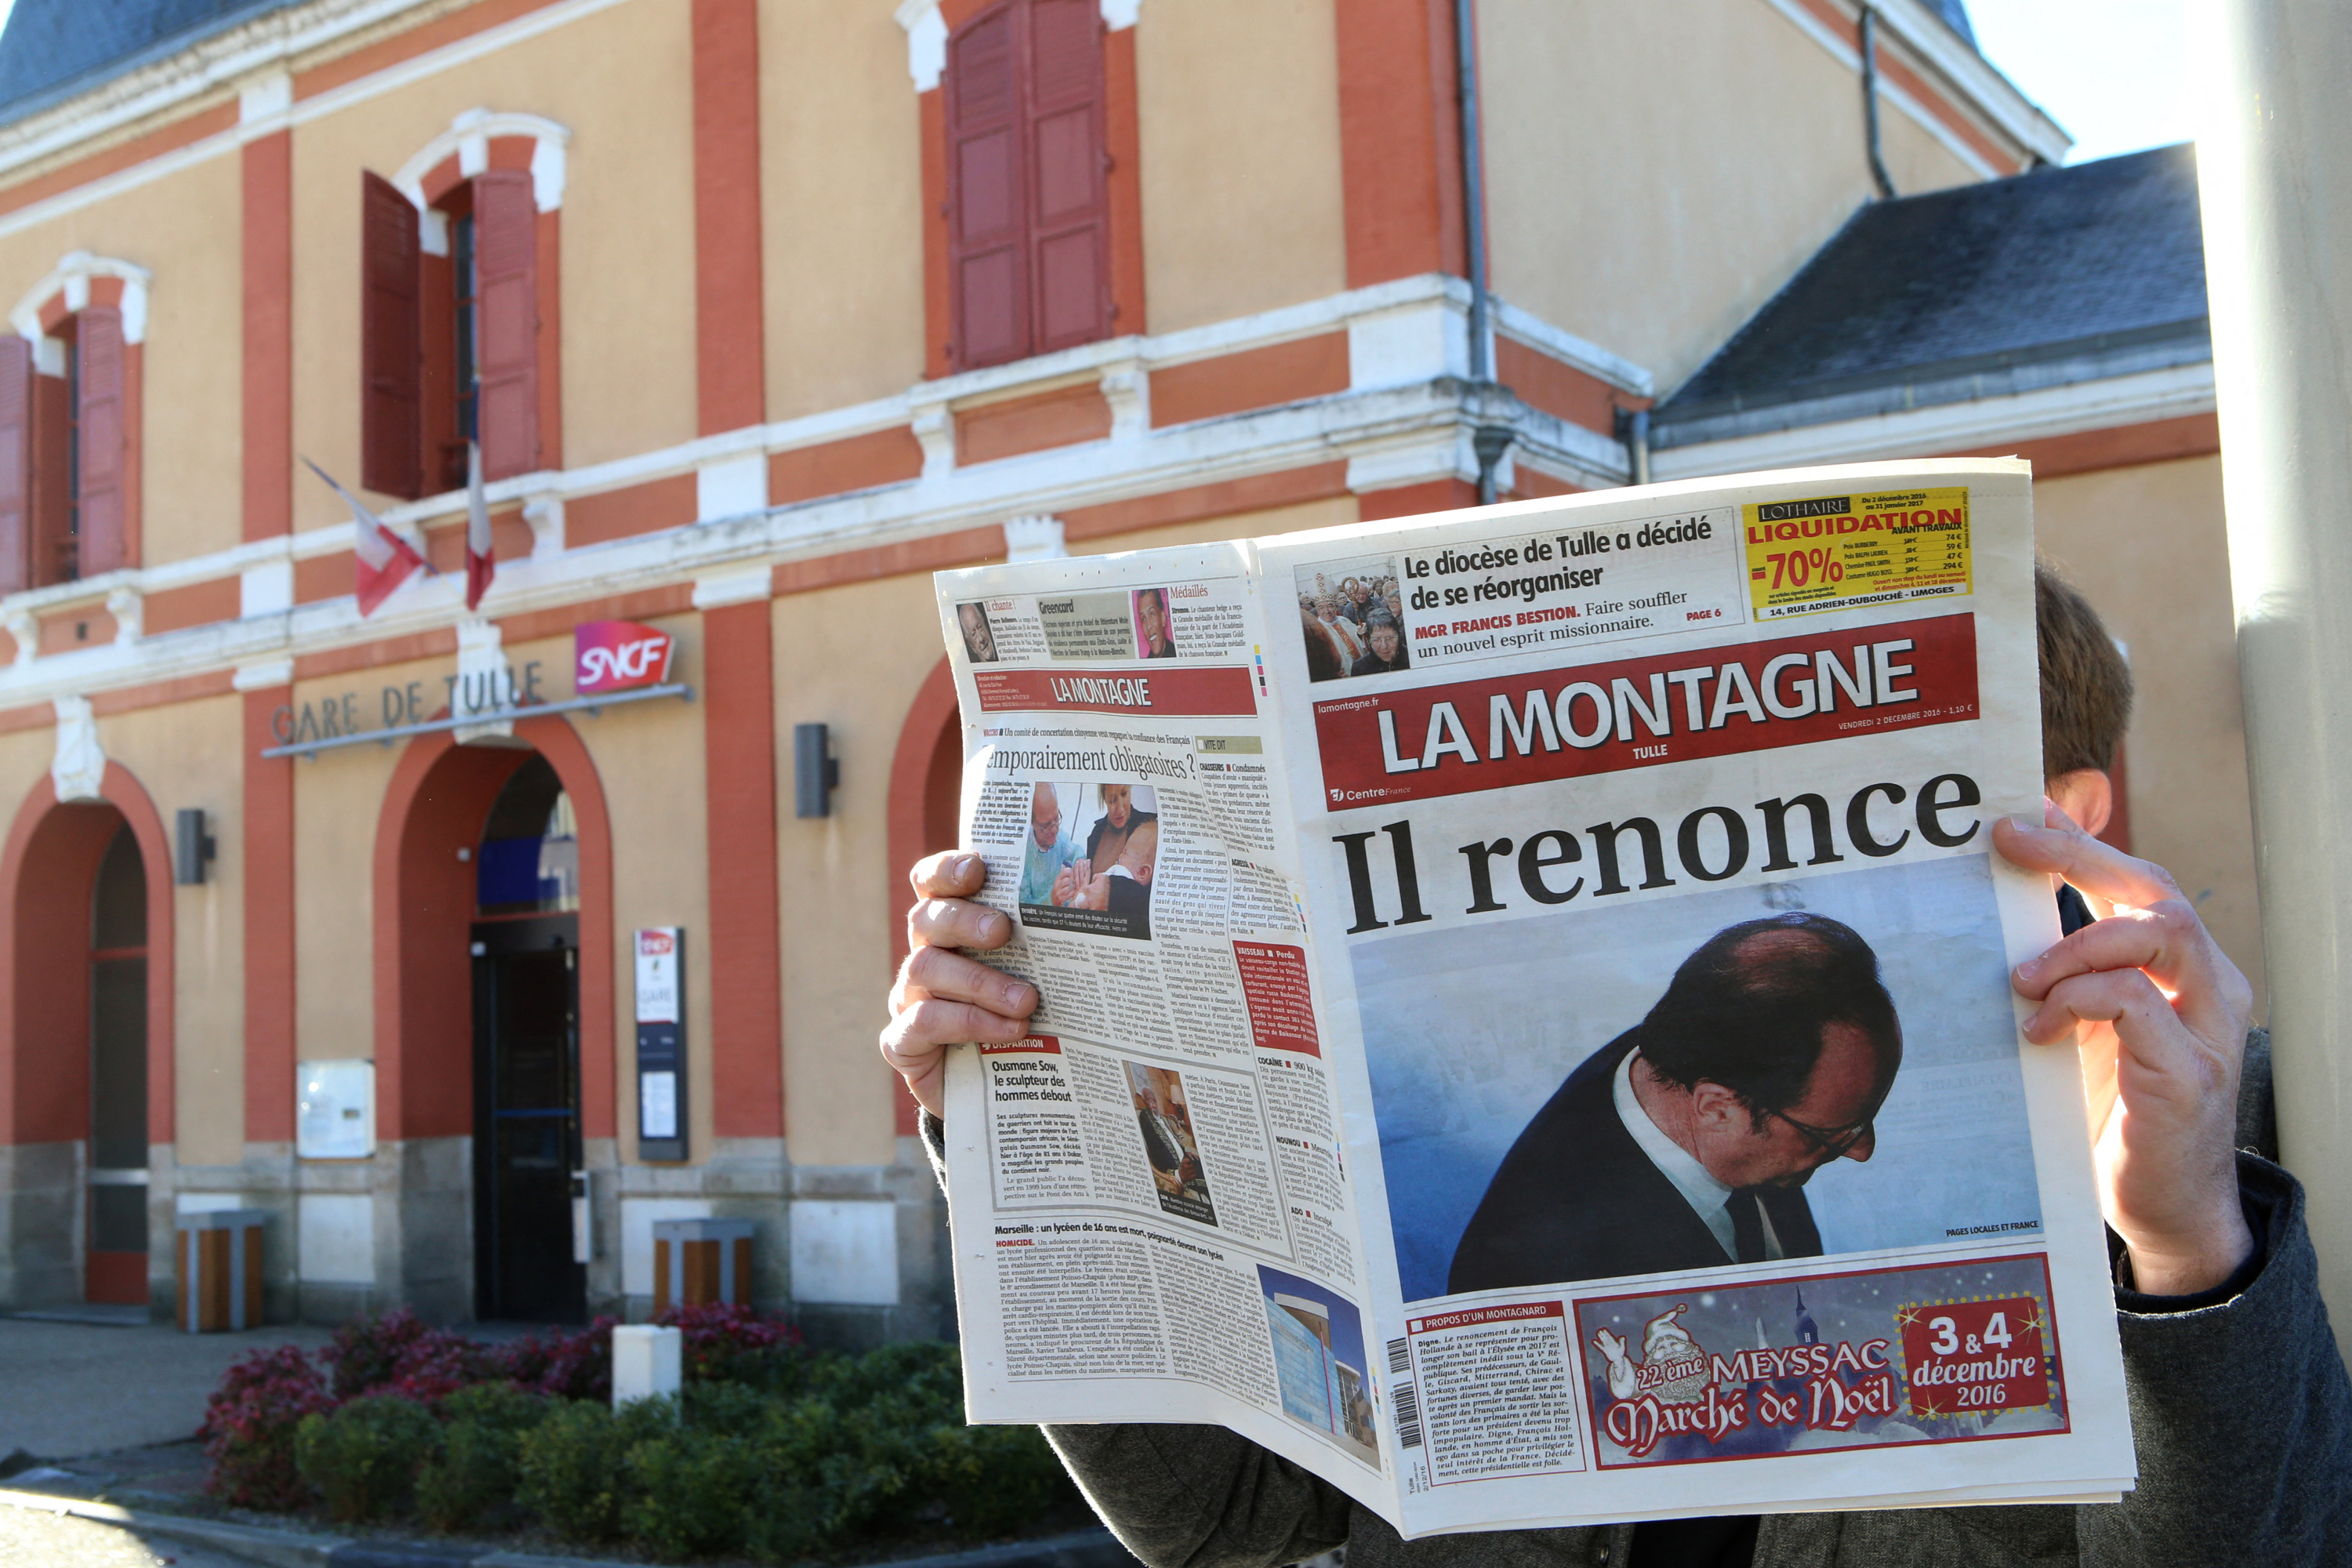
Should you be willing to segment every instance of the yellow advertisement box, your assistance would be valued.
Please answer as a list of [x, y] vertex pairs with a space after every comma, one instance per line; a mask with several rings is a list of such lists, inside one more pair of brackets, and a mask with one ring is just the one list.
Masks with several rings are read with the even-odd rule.
[[1873, 604], [1969, 595], [1972, 583], [1969, 493], [1965, 486], [1868, 494], [1834, 495], [1746, 505], [1743, 517], [1750, 604], [1759, 622]]

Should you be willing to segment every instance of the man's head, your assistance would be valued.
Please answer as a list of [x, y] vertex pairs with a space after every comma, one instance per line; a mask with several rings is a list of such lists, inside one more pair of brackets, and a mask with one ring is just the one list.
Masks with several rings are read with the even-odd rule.
[[1827, 916], [1799, 912], [1746, 921], [1719, 931], [1687, 958], [1640, 1027], [1640, 1057], [1664, 1085], [1685, 1098], [1682, 1142], [1718, 1179], [1733, 1186], [1802, 1185], [1819, 1167], [1840, 1156], [1866, 1161], [1874, 1150], [1874, 1120], [1899, 1069], [1902, 1049], [1900, 1024], [1870, 947], [1855, 931]]
[[1107, 784], [1102, 786], [1106, 819], [1114, 830], [1124, 830], [1132, 817], [1131, 786], [1123, 784]]
[[1399, 644], [1398, 627], [1393, 622], [1382, 621], [1372, 624], [1369, 633], [1370, 649], [1382, 663], [1392, 662], [1396, 656]]
[[1163, 634], [1167, 616], [1166, 606], [1162, 590], [1155, 588], [1140, 591], [1138, 595], [1138, 614], [1146, 642], [1160, 640]]
[[1317, 600], [1314, 606], [1315, 612], [1318, 619], [1328, 623], [1337, 616], [1337, 605], [1330, 596], [1325, 595]]
[[982, 606], [975, 602], [958, 605], [958, 616], [969, 654], [975, 662], [993, 662], [996, 658], [992, 632]]
[[1051, 784], [1041, 783], [1035, 785], [1033, 795], [1032, 822], [1034, 842], [1040, 849], [1051, 849], [1058, 838], [1061, 826], [1061, 816], [1057, 795]]
[[2046, 791], [2086, 832], [2101, 833], [2113, 816], [2115, 803], [2110, 777], [2129, 721], [2134, 695], [2131, 672], [2090, 604], [2047, 563], [2037, 561], [2034, 573]]

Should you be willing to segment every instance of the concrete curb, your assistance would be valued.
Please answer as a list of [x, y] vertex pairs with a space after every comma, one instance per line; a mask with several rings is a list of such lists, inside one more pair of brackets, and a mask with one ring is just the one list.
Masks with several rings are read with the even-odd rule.
[[[641, 1563], [514, 1552], [462, 1546], [362, 1541], [198, 1520], [163, 1512], [131, 1509], [62, 1494], [0, 1488], [0, 1506], [81, 1517], [179, 1540], [247, 1558], [270, 1568], [648, 1568]], [[1061, 1536], [871, 1564], [867, 1568], [1121, 1568], [1137, 1561], [1105, 1529], [1097, 1528]]]

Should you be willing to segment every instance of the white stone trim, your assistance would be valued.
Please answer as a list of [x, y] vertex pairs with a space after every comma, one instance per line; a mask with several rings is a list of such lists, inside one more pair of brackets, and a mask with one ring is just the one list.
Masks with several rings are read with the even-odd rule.
[[894, 11], [894, 17], [908, 37], [908, 68], [914, 89], [919, 94], [938, 88], [943, 74], [948, 30], [940, 11], [940, 0], [901, 0]]
[[283, 65], [265, 68], [241, 85], [239, 95], [239, 124], [274, 121], [291, 109], [294, 102], [292, 75]]
[[689, 602], [698, 612], [768, 599], [772, 594], [772, 572], [768, 566], [761, 565], [723, 571], [696, 579]]
[[1068, 558], [1064, 520], [1054, 516], [1031, 514], [1008, 518], [1002, 524], [1007, 545], [1007, 559], [1013, 562]]
[[[949, 32], [940, 11], [940, 0], [900, 0], [893, 11], [894, 18], [908, 36], [908, 70], [915, 90], [919, 94], [938, 88], [943, 76]], [[1099, 11], [1108, 31], [1118, 32], [1137, 25], [1141, 0], [1099, 0]]]
[[293, 679], [293, 660], [289, 658], [279, 658], [237, 666], [232, 677], [232, 689], [241, 693], [276, 689], [289, 686]]
[[2136, 374], [2084, 382], [2015, 395], [1948, 404], [1658, 450], [1652, 453], [1652, 476], [1658, 482], [1772, 468], [1896, 458], [2025, 442], [2212, 412], [2216, 407], [2212, 363], [2209, 361]]
[[[568, 127], [541, 116], [474, 108], [457, 114], [449, 130], [436, 136], [402, 165], [390, 182], [422, 213], [428, 209], [421, 180], [454, 153], [462, 175], [470, 178], [488, 169], [488, 142], [504, 136], [530, 138], [535, 143], [531, 166], [536, 210], [543, 213], [561, 210], [567, 174]], [[434, 254], [446, 254], [447, 241], [444, 228]], [[430, 250], [434, 237], [421, 234]]]
[[247, 619], [289, 612], [295, 604], [294, 563], [290, 556], [247, 567], [240, 574], [240, 617]]
[[107, 761], [98, 735], [92, 706], [88, 697], [78, 694], [59, 694], [52, 698], [57, 727], [50, 774], [59, 802], [100, 801]]
[[[20, 298], [7, 319], [16, 333], [43, 351], [42, 374], [62, 375], [64, 371], [61, 342], [52, 351], [44, 346], [45, 334], [39, 321], [41, 307], [56, 295], [63, 292], [69, 312], [88, 307], [92, 278], [118, 279], [123, 286], [121, 309], [125, 344], [143, 343], [149, 311], [150, 270], [132, 263], [78, 249], [64, 256], [54, 269]], [[54, 370], [46, 361], [55, 359]]]
[[696, 471], [698, 522], [761, 513], [768, 507], [768, 461], [764, 452], [755, 451], [699, 467]]

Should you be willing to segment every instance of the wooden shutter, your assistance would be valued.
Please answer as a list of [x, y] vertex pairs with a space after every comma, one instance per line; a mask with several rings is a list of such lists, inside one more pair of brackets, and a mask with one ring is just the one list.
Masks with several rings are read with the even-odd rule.
[[79, 497], [78, 574], [85, 578], [131, 564], [125, 525], [124, 349], [120, 310], [112, 306], [90, 306], [78, 313], [75, 327], [79, 358], [79, 405], [77, 412]]
[[362, 481], [368, 489], [413, 500], [423, 493], [419, 230], [417, 212], [393, 184], [372, 173], [363, 173]]
[[530, 176], [523, 171], [493, 170], [474, 177], [479, 384], [477, 407], [485, 479], [495, 479], [533, 471], [539, 463], [536, 257], [536, 210]]
[[1021, 8], [1008, 3], [969, 22], [950, 41], [945, 83], [949, 146], [950, 269], [958, 367], [970, 368], [1022, 358], [1030, 353], [1027, 202], [1025, 198]]
[[19, 592], [34, 585], [31, 560], [32, 528], [31, 498], [32, 414], [32, 344], [12, 331], [0, 335], [0, 595]]
[[1102, 30], [1097, 0], [1033, 0], [1030, 8], [1029, 136], [1034, 169], [1030, 244], [1037, 353], [1107, 337], [1109, 321], [1108, 239]]

